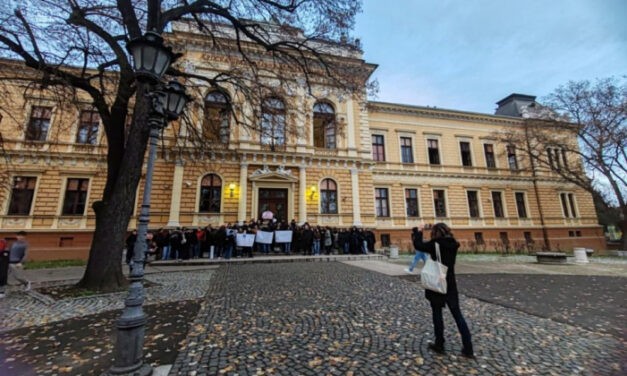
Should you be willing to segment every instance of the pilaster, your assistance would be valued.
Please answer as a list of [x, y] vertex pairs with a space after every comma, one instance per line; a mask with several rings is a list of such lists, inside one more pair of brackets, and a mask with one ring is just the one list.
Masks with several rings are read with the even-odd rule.
[[183, 179], [184, 171], [184, 164], [181, 160], [177, 160], [175, 163], [172, 186], [172, 193], [170, 206], [169, 217], [167, 227], [180, 227], [179, 217], [180, 215], [180, 204], [181, 200]]

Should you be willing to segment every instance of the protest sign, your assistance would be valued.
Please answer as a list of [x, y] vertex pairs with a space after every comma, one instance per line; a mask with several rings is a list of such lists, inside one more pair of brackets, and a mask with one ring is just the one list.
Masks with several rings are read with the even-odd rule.
[[292, 241], [292, 231], [290, 230], [285, 230], [281, 231], [275, 231], [275, 235], [276, 243], [291, 243]]
[[273, 234], [273, 232], [259, 231], [256, 234], [256, 240], [254, 240], [258, 243], [265, 244], [272, 244]]
[[255, 239], [255, 235], [253, 234], [246, 234], [240, 233], [242, 234], [237, 234], [236, 238], [236, 242], [237, 246], [242, 247], [252, 247], [254, 243]]

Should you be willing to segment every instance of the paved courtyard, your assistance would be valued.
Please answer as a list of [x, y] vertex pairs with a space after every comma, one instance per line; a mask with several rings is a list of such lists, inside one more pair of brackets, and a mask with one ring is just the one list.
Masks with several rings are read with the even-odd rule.
[[[627, 345], [625, 333], [627, 263], [620, 260], [595, 259], [592, 264], [555, 266], [534, 264], [527, 258], [472, 257], [458, 259], [462, 306], [474, 337], [477, 360], [459, 357], [460, 345], [451, 315], [446, 314], [447, 355], [439, 356], [427, 351], [427, 342], [432, 339], [430, 311], [416, 274], [409, 276], [403, 270], [409, 260], [355, 259], [296, 258], [289, 260], [255, 258], [242, 263], [178, 265], [150, 265], [146, 279], [152, 284], [147, 289], [146, 311], [150, 318], [147, 329], [145, 359], [155, 367], [174, 363], [169, 375], [242, 375], [265, 374], [288, 375], [341, 375], [486, 374], [627, 375]], [[126, 292], [74, 298], [52, 298], [37, 292], [42, 287], [76, 282], [83, 272], [82, 267], [26, 271], [36, 290], [23, 294], [16, 285], [6, 299], [0, 300], [0, 375], [76, 375], [99, 374], [111, 365], [114, 339], [114, 323]], [[165, 375], [169, 367], [161, 367], [159, 375]]]
[[419, 284], [340, 263], [290, 263], [273, 264], [225, 265], [216, 271], [205, 300], [171, 371], [170, 375], [259, 374], [304, 375], [438, 375], [447, 374], [462, 375], [477, 374], [618, 375], [627, 373], [625, 342], [610, 334], [596, 333], [579, 327], [542, 318], [513, 309], [462, 296], [462, 309], [470, 325], [477, 357], [474, 361], [457, 356], [461, 349], [456, 329], [450, 315], [445, 316], [447, 355], [439, 356], [427, 351], [427, 342], [432, 339], [432, 328], [429, 308]]

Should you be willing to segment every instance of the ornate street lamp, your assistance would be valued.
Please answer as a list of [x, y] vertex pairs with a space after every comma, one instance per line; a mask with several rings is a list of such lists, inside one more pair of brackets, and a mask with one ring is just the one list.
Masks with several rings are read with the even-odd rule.
[[133, 67], [135, 74], [137, 80], [143, 82], [158, 83], [161, 78], [169, 66], [175, 56], [170, 47], [163, 46], [163, 38], [158, 34], [149, 30], [144, 36], [132, 40], [127, 44], [127, 48], [133, 58]]
[[[130, 283], [129, 291], [122, 314], [116, 322], [117, 330], [117, 338], [115, 352], [115, 363], [108, 371], [108, 375], [125, 375], [144, 376], [152, 374], [151, 365], [143, 363], [143, 351], [145, 328], [147, 318], [143, 311], [142, 306], [145, 298], [143, 289], [144, 263], [147, 248], [146, 237], [148, 229], [150, 210], [150, 199], [153, 173], [157, 147], [161, 131], [167, 124], [167, 120], [174, 120], [179, 117], [190, 98], [185, 92], [185, 87], [176, 81], [172, 81], [165, 85], [159, 84], [159, 79], [168, 67], [171, 59], [174, 55], [169, 48], [157, 45], [163, 41], [157, 34], [149, 32], [146, 37], [142, 37], [129, 43], [129, 50], [133, 54], [136, 68], [136, 80], [156, 84], [155, 90], [147, 94], [152, 106], [148, 120], [150, 127], [149, 150], [143, 196], [137, 232], [137, 239], [134, 247], [133, 266], [129, 275]], [[164, 58], [167, 57], [167, 64], [163, 65]]]

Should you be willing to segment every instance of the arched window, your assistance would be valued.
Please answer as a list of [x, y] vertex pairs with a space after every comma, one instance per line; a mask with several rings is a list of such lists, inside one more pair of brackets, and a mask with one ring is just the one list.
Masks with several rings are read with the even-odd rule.
[[314, 116], [313, 120], [314, 130], [314, 146], [319, 148], [336, 149], [336, 125], [334, 108], [328, 103], [324, 102], [317, 102], [314, 106]]
[[199, 212], [219, 213], [221, 208], [221, 200], [222, 182], [219, 176], [215, 174], [209, 174], [204, 176], [201, 182], [199, 208]]
[[230, 122], [231, 104], [229, 96], [221, 91], [216, 90], [209, 93], [205, 98], [205, 109], [203, 125], [203, 137], [214, 142], [218, 142], [224, 144], [228, 144], [230, 133]]
[[285, 104], [280, 98], [270, 97], [264, 100], [262, 104], [261, 134], [260, 141], [262, 145], [269, 145], [272, 150], [274, 150], [275, 146], [281, 146], [285, 144], [285, 135], [286, 117]]
[[337, 195], [337, 185], [335, 181], [331, 179], [325, 179], [321, 182], [320, 189], [321, 211], [322, 214], [338, 214]]

